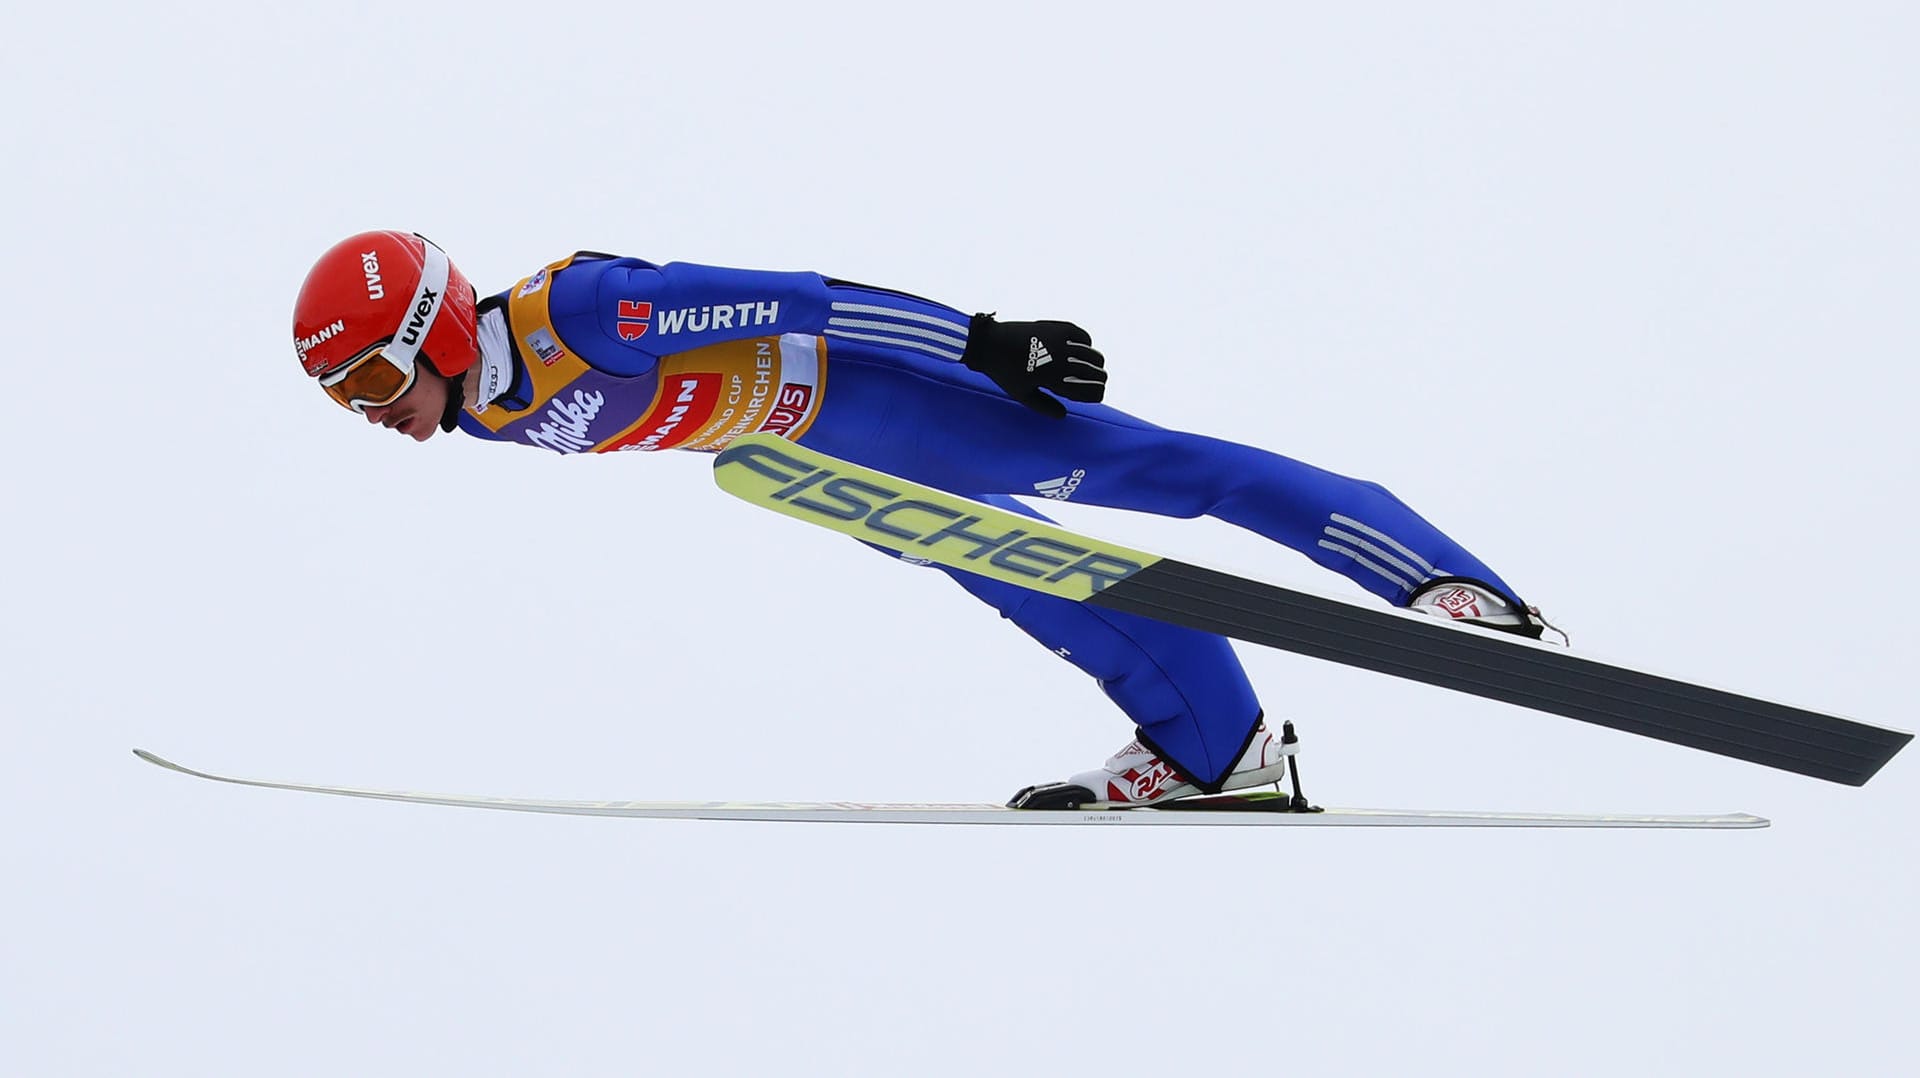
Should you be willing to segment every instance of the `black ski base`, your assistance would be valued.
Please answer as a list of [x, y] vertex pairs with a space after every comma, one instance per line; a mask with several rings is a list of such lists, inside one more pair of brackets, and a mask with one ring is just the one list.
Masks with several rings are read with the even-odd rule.
[[1558, 649], [1257, 582], [1164, 558], [1089, 597], [1087, 603], [1504, 702], [1838, 783], [1861, 786], [1912, 739], [1911, 734], [1595, 661]]

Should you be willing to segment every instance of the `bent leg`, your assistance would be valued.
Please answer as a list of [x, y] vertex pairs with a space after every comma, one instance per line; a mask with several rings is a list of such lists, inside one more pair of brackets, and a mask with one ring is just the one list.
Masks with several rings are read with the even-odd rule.
[[1398, 606], [1423, 582], [1443, 575], [1478, 579], [1519, 598], [1489, 567], [1378, 484], [1348, 478], [1256, 447], [1161, 428], [1104, 405], [1071, 404], [1065, 421], [1039, 416], [953, 365], [915, 369], [854, 358], [837, 361], [822, 416], [803, 441], [824, 451], [948, 491], [1035, 495], [1176, 517], [1214, 516], [1288, 546]]
[[[1226, 638], [1128, 614], [1105, 610], [1034, 592], [961, 570], [937, 566], [971, 594], [992, 607], [1049, 650], [1096, 679], [1103, 692], [1137, 725], [1144, 740], [1204, 789], [1214, 786], [1245, 749], [1262, 710], [1244, 670]], [[980, 499], [1012, 511], [1041, 516], [1010, 498], [991, 496]]]

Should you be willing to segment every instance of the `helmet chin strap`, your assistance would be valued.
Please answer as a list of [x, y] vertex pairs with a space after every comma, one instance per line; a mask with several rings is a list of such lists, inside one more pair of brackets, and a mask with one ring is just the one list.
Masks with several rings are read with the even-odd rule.
[[467, 370], [449, 379], [449, 386], [446, 404], [438, 425], [443, 433], [450, 433], [456, 428], [459, 415], [463, 408], [465, 394], [464, 383], [468, 375]]

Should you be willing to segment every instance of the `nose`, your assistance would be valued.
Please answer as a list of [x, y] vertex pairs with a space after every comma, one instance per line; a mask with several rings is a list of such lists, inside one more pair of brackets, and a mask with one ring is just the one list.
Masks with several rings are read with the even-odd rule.
[[379, 425], [387, 413], [387, 406], [373, 406], [363, 408], [362, 413], [369, 423]]

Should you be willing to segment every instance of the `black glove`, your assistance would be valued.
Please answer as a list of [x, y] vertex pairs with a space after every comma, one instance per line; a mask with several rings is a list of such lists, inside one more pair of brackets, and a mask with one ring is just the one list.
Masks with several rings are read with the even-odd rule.
[[1065, 321], [996, 322], [990, 313], [973, 315], [962, 360], [966, 366], [991, 378], [1008, 396], [1050, 417], [1065, 418], [1065, 406], [1041, 389], [1073, 401], [1096, 403], [1102, 399], [1107, 378], [1102, 354], [1090, 346], [1090, 335], [1077, 325]]

